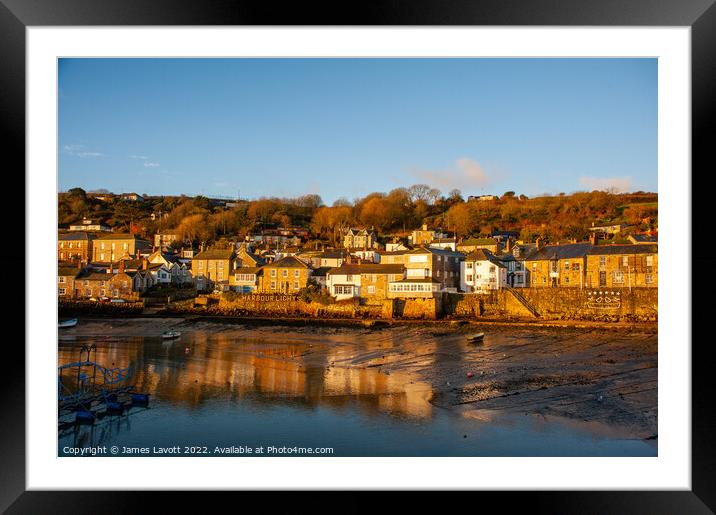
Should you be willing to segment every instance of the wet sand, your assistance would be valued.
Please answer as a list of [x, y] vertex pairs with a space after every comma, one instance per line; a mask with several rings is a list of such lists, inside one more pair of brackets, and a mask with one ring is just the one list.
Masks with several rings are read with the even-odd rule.
[[[244, 323], [228, 323], [178, 318], [131, 318], [121, 319], [83, 318], [77, 327], [60, 330], [60, 339], [70, 339], [74, 336], [121, 337], [157, 337], [170, 328], [183, 332], [249, 339], [257, 342], [252, 351], [259, 357], [271, 350], [263, 347], [261, 341], [295, 343], [301, 352], [282, 354], [271, 359], [294, 361], [302, 367], [323, 367], [327, 369], [371, 370], [391, 378], [391, 387], [406, 390], [427, 385], [430, 391], [420, 397], [434, 409], [448, 410], [466, 418], [487, 420], [496, 415], [526, 414], [550, 419], [556, 417], [614, 438], [657, 439], [657, 334], [655, 325], [623, 327], [596, 325], [567, 328], [499, 325], [409, 324], [376, 329], [316, 326], [290, 327]], [[481, 345], [468, 343], [465, 336], [478, 330], [487, 333]]]

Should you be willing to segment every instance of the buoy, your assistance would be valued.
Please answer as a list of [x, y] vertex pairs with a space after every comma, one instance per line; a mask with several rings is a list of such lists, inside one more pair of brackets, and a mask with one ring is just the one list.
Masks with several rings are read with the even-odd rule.
[[468, 378], [472, 378], [473, 377], [473, 373], [472, 372], [468, 372], [467, 375]]

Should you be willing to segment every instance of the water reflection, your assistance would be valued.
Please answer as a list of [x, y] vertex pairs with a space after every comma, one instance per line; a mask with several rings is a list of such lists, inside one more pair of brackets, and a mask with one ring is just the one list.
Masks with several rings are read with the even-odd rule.
[[139, 337], [112, 339], [77, 337], [72, 341], [61, 341], [59, 349], [59, 365], [77, 360], [79, 347], [84, 343], [95, 343], [97, 347], [97, 362], [113, 367], [133, 367], [136, 390], [150, 394], [154, 399], [194, 408], [211, 399], [224, 398], [234, 401], [263, 404], [284, 403], [311, 408], [321, 405], [337, 408], [356, 403], [363, 412], [387, 412], [409, 417], [426, 418], [431, 416], [431, 387], [406, 371], [387, 373], [377, 367], [357, 367], [352, 360], [355, 355], [365, 356], [395, 344], [384, 340], [342, 342], [328, 339], [292, 341], [279, 335], [273, 338], [240, 337], [197, 331], [172, 342], [164, 342], [157, 338]]

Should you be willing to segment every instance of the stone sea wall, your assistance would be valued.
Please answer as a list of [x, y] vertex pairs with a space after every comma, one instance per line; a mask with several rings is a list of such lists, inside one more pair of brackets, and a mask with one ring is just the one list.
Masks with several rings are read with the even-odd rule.
[[302, 301], [292, 296], [235, 295], [228, 298], [220, 295], [201, 296], [196, 299], [173, 303], [169, 309], [175, 312], [218, 315], [241, 316], [345, 318], [398, 319], [422, 319], [431, 320], [445, 318], [500, 320], [522, 320], [526, 319], [561, 320], [630, 321], [656, 321], [658, 317], [658, 288], [593, 289], [561, 288], [527, 288], [511, 291], [505, 289], [484, 294], [444, 294], [436, 298], [390, 299], [364, 305], [356, 298], [329, 304]]

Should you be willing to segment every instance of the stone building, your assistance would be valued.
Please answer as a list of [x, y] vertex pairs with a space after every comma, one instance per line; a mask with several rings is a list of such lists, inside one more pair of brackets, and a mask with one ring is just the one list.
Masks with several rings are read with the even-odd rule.
[[586, 286], [594, 288], [603, 287], [611, 288], [622, 287], [658, 287], [658, 244], [632, 244], [630, 245], [601, 245], [595, 246], [587, 253], [587, 271]]
[[350, 228], [345, 232], [343, 243], [344, 248], [349, 249], [366, 249], [377, 248], [377, 239], [376, 234], [373, 230]]
[[525, 265], [529, 279], [529, 286], [534, 287], [565, 286], [570, 287], [586, 287], [586, 277], [587, 255], [593, 247], [591, 243], [573, 243], [571, 244], [538, 246], [538, 250], [528, 256], [525, 260]]
[[301, 289], [306, 287], [311, 274], [311, 270], [309, 266], [299, 259], [293, 256], [287, 256], [262, 267], [258, 279], [258, 290], [264, 293], [296, 293]]
[[152, 246], [150, 242], [141, 238], [135, 234], [117, 233], [111, 234], [103, 235], [94, 240], [92, 246], [92, 261], [105, 263], [110, 262], [116, 262], [121, 259], [132, 258], [137, 258], [143, 255], [152, 253]]
[[75, 281], [82, 271], [82, 267], [81, 264], [73, 265], [75, 264], [60, 264], [58, 267], [57, 283], [58, 293], [58, 297], [63, 298], [75, 298]]
[[92, 244], [95, 238], [93, 234], [81, 232], [62, 233], [58, 235], [58, 261], [79, 261], [87, 263], [92, 256]]
[[192, 274], [198, 290], [205, 291], [213, 288], [224, 289], [228, 289], [230, 276], [234, 273], [236, 256], [233, 249], [209, 249], [198, 253], [194, 257], [192, 261]]
[[[391, 283], [388, 294], [391, 298], [402, 296], [399, 294], [420, 293], [420, 296], [433, 295], [437, 292], [456, 292], [460, 285], [460, 261], [463, 254], [446, 249], [426, 247], [421, 247], [402, 253], [389, 256], [391, 263], [403, 264], [406, 268], [405, 277], [395, 284]], [[388, 256], [381, 255], [381, 263], [383, 263], [383, 258]]]
[[398, 281], [404, 279], [404, 266], [400, 264], [380, 264], [364, 263], [360, 264], [344, 263], [339, 267], [331, 268], [326, 275], [326, 286], [330, 295], [339, 300], [355, 297], [370, 299], [387, 299], [390, 281]]

